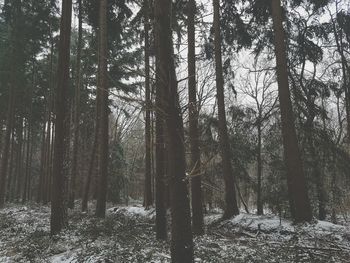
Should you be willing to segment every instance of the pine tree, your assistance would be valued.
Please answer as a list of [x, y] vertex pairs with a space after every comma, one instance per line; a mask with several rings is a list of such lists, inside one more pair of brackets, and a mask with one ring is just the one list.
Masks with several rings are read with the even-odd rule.
[[56, 116], [55, 123], [54, 156], [53, 157], [53, 177], [51, 203], [51, 234], [58, 234], [64, 226], [67, 225], [67, 214], [65, 200], [65, 192], [66, 178], [64, 173], [64, 164], [66, 149], [67, 132], [65, 122], [67, 115], [68, 108], [67, 101], [67, 97], [69, 78], [70, 43], [72, 7], [72, 0], [62, 0], [62, 11], [60, 28], [59, 53], [58, 58], [57, 81], [55, 107]]
[[150, 47], [149, 34], [150, 29], [149, 16], [149, 0], [145, 0], [143, 8], [144, 8], [144, 42], [145, 48], [144, 46], [145, 66], [145, 108], [146, 106], [145, 113], [145, 147], [145, 175], [144, 206], [147, 208], [153, 204], [152, 187], [151, 162], [151, 127], [150, 123], [151, 123], [150, 115], [151, 111], [150, 90], [150, 61], [149, 57], [150, 57], [149, 51]]
[[225, 208], [223, 218], [226, 219], [239, 214], [238, 204], [237, 203], [235, 187], [235, 183], [231, 161], [231, 152], [228, 135], [226, 119], [224, 96], [224, 84], [222, 64], [220, 22], [219, 0], [213, 0], [214, 16], [214, 32], [215, 58], [216, 80], [217, 100], [218, 108], [219, 130], [219, 142], [222, 161], [224, 181], [225, 183]]
[[185, 157], [184, 134], [182, 116], [177, 90], [177, 84], [173, 54], [173, 46], [171, 24], [172, 11], [171, 13], [172, 0], [156, 0], [154, 8], [156, 39], [156, 57], [159, 68], [159, 77], [157, 85], [160, 85], [163, 92], [163, 101], [161, 109], [164, 115], [166, 126], [167, 145], [169, 165], [169, 186], [172, 224], [171, 225], [171, 252], [172, 262], [183, 263], [193, 262], [193, 246], [189, 200], [186, 182], [185, 165]]
[[101, 100], [100, 119], [99, 117], [100, 125], [100, 130], [99, 134], [100, 138], [99, 153], [99, 173], [97, 198], [96, 211], [96, 216], [100, 217], [104, 217], [106, 208], [107, 185], [108, 163], [108, 116], [109, 112], [108, 101], [107, 68], [107, 58], [108, 54], [107, 45], [107, 0], [101, 0], [99, 10], [99, 49], [98, 58], [99, 62], [98, 65], [99, 69], [98, 84], [98, 88], [100, 91]]
[[191, 172], [191, 178], [192, 224], [193, 233], [197, 235], [204, 234], [203, 208], [202, 203], [201, 174], [199, 141], [198, 122], [198, 111], [196, 87], [196, 73], [195, 50], [195, 23], [194, 25], [195, 18], [196, 4], [195, 0], [189, 0], [188, 5], [188, 74], [189, 114], [189, 133], [191, 156], [190, 168]]
[[291, 101], [288, 80], [287, 59], [285, 39], [282, 21], [282, 10], [280, 0], [271, 0], [271, 7], [273, 22], [273, 26], [275, 37], [276, 70], [277, 72], [278, 90], [281, 114], [283, 143], [284, 149], [284, 155], [287, 171], [287, 175], [289, 198], [290, 205], [293, 217], [296, 222], [301, 222], [310, 221], [312, 218], [312, 212], [307, 190], [305, 174], [304, 174], [302, 161], [297, 139]]

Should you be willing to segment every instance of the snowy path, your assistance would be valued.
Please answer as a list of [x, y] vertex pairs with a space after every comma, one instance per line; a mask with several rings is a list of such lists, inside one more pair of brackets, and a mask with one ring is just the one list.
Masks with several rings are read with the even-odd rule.
[[[50, 238], [49, 233], [49, 207], [31, 206], [12, 206], [0, 211], [0, 262], [116, 262], [120, 263], [133, 262], [170, 262], [169, 248], [167, 242], [156, 241], [153, 229], [154, 211], [145, 211], [140, 207], [109, 208], [106, 220], [95, 219], [92, 215], [88, 215], [75, 211], [69, 214], [70, 226], [61, 235]], [[222, 262], [247, 263], [252, 262], [267, 263], [278, 262], [284, 263], [293, 262], [350, 262], [350, 233], [346, 227], [325, 222], [319, 222], [311, 225], [295, 226], [284, 220], [280, 222], [278, 218], [273, 216], [260, 217], [253, 215], [242, 214], [231, 220], [218, 223], [212, 223], [220, 215], [213, 215], [206, 218], [209, 225], [206, 235], [195, 238], [195, 262]]]

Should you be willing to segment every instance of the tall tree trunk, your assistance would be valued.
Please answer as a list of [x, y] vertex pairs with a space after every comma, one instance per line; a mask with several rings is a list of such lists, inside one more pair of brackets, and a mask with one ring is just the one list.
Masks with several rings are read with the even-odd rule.
[[6, 200], [9, 201], [11, 201], [11, 192], [13, 185], [14, 178], [13, 173], [15, 150], [15, 142], [14, 129], [12, 129], [11, 140], [11, 147], [10, 152], [11, 152], [10, 156], [10, 160], [8, 169], [7, 186]]
[[70, 44], [71, 27], [72, 5], [72, 0], [62, 0], [62, 11], [60, 29], [58, 64], [57, 79], [55, 111], [56, 112], [55, 127], [53, 166], [53, 183], [51, 199], [51, 234], [58, 234], [64, 226], [67, 225], [67, 214], [65, 200], [65, 190], [66, 178], [63, 173], [64, 169], [64, 162], [66, 151], [66, 146], [67, 132], [65, 123], [68, 109], [67, 100], [67, 96], [69, 76]]
[[166, 186], [165, 183], [166, 161], [165, 138], [164, 121], [164, 117], [162, 111], [161, 112], [163, 97], [163, 93], [161, 85], [159, 84], [160, 80], [160, 71], [158, 58], [156, 61], [156, 99], [155, 108], [156, 106], [155, 116], [156, 120], [155, 121], [155, 142], [156, 146], [155, 153], [155, 193], [156, 201], [155, 199], [156, 213], [156, 235], [157, 239], [167, 240], [167, 225], [165, 195], [166, 191], [165, 190]]
[[149, 20], [149, 1], [147, 0], [144, 3], [144, 21], [145, 47], [144, 51], [145, 61], [145, 108], [146, 106], [145, 113], [145, 158], [145, 174], [144, 197], [144, 206], [147, 208], [153, 204], [152, 187], [151, 161], [151, 127], [150, 120], [151, 122], [150, 115], [151, 110], [150, 89], [150, 64], [149, 55], [150, 57], [149, 50], [150, 46], [149, 39], [149, 29], [150, 25]]
[[18, 131], [18, 148], [16, 164], [16, 177], [17, 181], [16, 182], [15, 194], [15, 198], [18, 202], [20, 199], [22, 185], [23, 171], [23, 160], [25, 145], [23, 141], [24, 141], [23, 127], [23, 117], [19, 116]]
[[196, 94], [196, 73], [195, 50], [195, 18], [196, 4], [195, 0], [189, 0], [188, 5], [188, 84], [189, 106], [188, 104], [189, 112], [189, 128], [190, 150], [191, 154], [190, 161], [191, 180], [192, 222], [192, 229], [194, 234], [199, 235], [204, 233], [203, 209], [202, 202], [201, 175], [200, 154], [198, 124], [198, 108]]
[[109, 112], [108, 103], [108, 96], [107, 73], [107, 58], [108, 54], [107, 45], [107, 0], [100, 0], [99, 21], [99, 78], [98, 76], [99, 82], [98, 88], [100, 89], [101, 99], [100, 135], [99, 160], [99, 176], [97, 197], [96, 212], [96, 216], [101, 217], [105, 217], [106, 203], [107, 188], [108, 158], [108, 116]]
[[272, 15], [275, 38], [276, 67], [281, 115], [283, 144], [284, 148], [284, 157], [287, 170], [287, 176], [289, 197], [289, 201], [293, 218], [296, 223], [301, 222], [310, 221], [312, 218], [312, 213], [306, 185], [306, 178], [303, 169], [303, 165], [297, 139], [291, 101], [288, 81], [287, 60], [286, 48], [284, 31], [282, 21], [282, 10], [280, 0], [272, 0]]
[[172, 0], [156, 0], [154, 8], [155, 22], [157, 56], [157, 61], [159, 68], [159, 80], [157, 84], [161, 86], [164, 102], [161, 106], [165, 118], [169, 157], [169, 177], [172, 225], [171, 226], [171, 254], [172, 262], [181, 263], [193, 262], [193, 244], [191, 226], [191, 218], [185, 171], [186, 167], [185, 160], [184, 135], [182, 116], [177, 90], [177, 84], [173, 54], [173, 46], [171, 26], [171, 10]]
[[[94, 139], [93, 143], [92, 148], [89, 165], [85, 182], [84, 189], [82, 204], [82, 211], [86, 213], [88, 206], [88, 201], [90, 189], [90, 187], [93, 175], [94, 167], [96, 166], [98, 171], [98, 164], [99, 166], [98, 158], [97, 154], [98, 150], [100, 128], [100, 124], [101, 98], [101, 90], [97, 87], [96, 94], [96, 100], [95, 119], [95, 130]], [[99, 49], [98, 52], [99, 54]]]
[[32, 105], [32, 101], [35, 84], [35, 65], [33, 61], [32, 83], [32, 87], [30, 88], [28, 102], [28, 110], [29, 112], [27, 118], [27, 131], [26, 146], [27, 144], [26, 150], [25, 175], [23, 193], [22, 197], [22, 201], [24, 204], [27, 200], [29, 191], [29, 184], [30, 178], [29, 180], [30, 174], [30, 169], [31, 169], [30, 165], [31, 161], [30, 162], [32, 143], [32, 139], [31, 141], [32, 135], [32, 112], [33, 108]]
[[14, 86], [12, 86], [11, 88], [10, 86], [10, 91], [8, 109], [6, 124], [6, 129], [4, 141], [4, 145], [2, 151], [2, 155], [0, 171], [1, 171], [0, 178], [0, 208], [3, 208], [5, 204], [6, 188], [7, 173], [8, 165], [8, 161], [10, 145], [11, 134], [13, 125], [14, 113], [15, 103]]
[[220, 4], [219, 0], [213, 0], [214, 16], [214, 29], [215, 41], [214, 39], [215, 47], [215, 57], [216, 79], [217, 98], [218, 108], [219, 130], [219, 140], [222, 162], [223, 175], [225, 183], [225, 209], [224, 213], [223, 218], [226, 219], [239, 214], [239, 210], [236, 197], [235, 184], [235, 180], [231, 163], [231, 152], [227, 128], [224, 97], [224, 84], [222, 64], [220, 25]]
[[261, 114], [259, 114], [258, 122], [257, 125], [258, 135], [257, 164], [257, 190], [257, 214], [259, 215], [263, 215], [263, 211], [262, 192], [262, 160], [261, 156], [262, 146], [262, 129]]
[[[19, 84], [18, 80], [20, 77], [21, 70], [23, 66], [22, 61], [23, 59], [21, 55], [23, 49], [21, 45], [19, 28], [20, 26], [18, 17], [21, 17], [22, 9], [22, 0], [16, 0], [12, 2], [10, 7], [13, 16], [13, 20], [11, 36], [11, 46], [9, 52], [12, 60], [11, 67], [9, 90], [8, 105], [6, 120], [6, 128], [3, 145], [1, 157], [0, 170], [0, 208], [3, 208], [5, 204], [6, 189], [7, 183], [7, 176], [11, 135], [13, 127], [15, 114], [15, 103], [16, 99], [17, 91]], [[9, 2], [5, 1], [4, 5], [8, 7]], [[5, 18], [6, 22], [10, 25], [12, 23]]]
[[71, 178], [70, 183], [70, 193], [69, 198], [68, 207], [72, 209], [74, 208], [74, 204], [76, 189], [76, 183], [78, 170], [77, 170], [79, 151], [78, 152], [79, 144], [79, 133], [80, 111], [80, 100], [81, 78], [81, 60], [82, 38], [82, 0], [78, 0], [78, 40], [77, 47], [76, 70], [76, 81], [75, 90], [74, 107], [75, 105], [74, 114], [74, 121], [73, 119], [74, 124], [73, 145]]
[[[54, 134], [52, 130], [52, 121], [51, 110], [52, 104], [51, 102], [48, 114], [47, 129], [44, 158], [45, 158], [44, 165], [44, 178], [43, 183], [44, 181], [43, 188], [43, 204], [47, 204], [49, 202], [50, 198], [49, 191], [50, 183], [49, 183], [51, 175], [51, 149], [53, 148], [52, 144], [53, 144], [52, 140], [52, 136], [54, 136]], [[50, 95], [50, 99], [51, 101], [51, 97]]]

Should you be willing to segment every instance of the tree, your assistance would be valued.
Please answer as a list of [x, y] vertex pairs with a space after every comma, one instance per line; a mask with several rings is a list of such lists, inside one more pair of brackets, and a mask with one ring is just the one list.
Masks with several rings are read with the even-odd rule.
[[231, 152], [228, 135], [227, 129], [225, 108], [224, 97], [224, 84], [222, 64], [221, 46], [220, 13], [219, 8], [220, 3], [219, 0], [213, 0], [214, 16], [213, 22], [214, 24], [214, 38], [215, 64], [216, 78], [217, 100], [218, 109], [219, 129], [219, 145], [221, 154], [223, 170], [223, 174], [225, 185], [225, 208], [223, 218], [226, 219], [239, 214], [236, 196], [235, 183], [231, 161]]
[[64, 165], [67, 143], [67, 132], [65, 123], [68, 109], [67, 101], [67, 97], [69, 78], [70, 43], [72, 7], [72, 0], [62, 0], [62, 11], [60, 28], [59, 53], [58, 57], [57, 80], [56, 92], [55, 109], [56, 116], [55, 123], [54, 155], [53, 158], [53, 183], [51, 201], [51, 234], [58, 234], [64, 226], [67, 225], [65, 197], [65, 192], [66, 176], [64, 173]]
[[[252, 99], [254, 112], [254, 126], [256, 127], [257, 135], [256, 151], [257, 171], [257, 215], [263, 215], [263, 207], [262, 188], [263, 174], [262, 139], [264, 130], [268, 121], [276, 108], [277, 98], [275, 92], [272, 88], [272, 85], [275, 81], [275, 74], [265, 68], [261, 68], [262, 64], [267, 64], [267, 61], [261, 61], [261, 63], [257, 57], [253, 64], [253, 68], [246, 73], [246, 78], [242, 82], [242, 87], [240, 88], [245, 95]], [[253, 78], [250, 78], [252, 74]]]
[[169, 186], [172, 222], [171, 229], [171, 252], [172, 262], [177, 262], [182, 263], [193, 262], [193, 242], [192, 237], [190, 209], [186, 181], [185, 168], [186, 170], [185, 156], [184, 135], [182, 115], [177, 90], [177, 83], [173, 53], [173, 46], [171, 24], [172, 13], [171, 12], [172, 0], [156, 0], [154, 8], [156, 40], [156, 57], [159, 68], [159, 73], [157, 85], [160, 85], [163, 92], [161, 109], [165, 118], [169, 167]]
[[271, 9], [275, 42], [276, 66], [279, 99], [281, 115], [283, 141], [285, 162], [287, 170], [287, 177], [290, 207], [294, 221], [298, 223], [312, 220], [312, 212], [307, 190], [305, 174], [304, 174], [302, 161], [297, 139], [290, 95], [288, 80], [287, 59], [285, 39], [282, 21], [282, 10], [280, 0], [271, 0]]
[[153, 204], [152, 187], [151, 162], [151, 122], [150, 115], [151, 111], [150, 88], [150, 65], [149, 56], [150, 58], [149, 50], [150, 46], [149, 35], [149, 29], [150, 25], [149, 20], [149, 1], [145, 0], [143, 8], [144, 8], [144, 42], [145, 48], [144, 46], [145, 66], [145, 108], [146, 106], [145, 112], [146, 116], [145, 117], [145, 182], [144, 189], [145, 187], [144, 194], [144, 206], [147, 208]]
[[192, 229], [195, 234], [200, 235], [204, 233], [204, 229], [202, 200], [201, 177], [200, 155], [198, 125], [198, 111], [196, 87], [196, 73], [195, 50], [195, 27], [194, 20], [195, 18], [196, 4], [195, 0], [190, 0], [188, 3], [188, 90], [189, 100], [188, 104], [189, 114], [189, 128], [190, 150], [191, 154], [190, 161], [191, 178], [192, 224]]
[[79, 151], [78, 152], [79, 146], [79, 133], [80, 111], [80, 101], [81, 77], [81, 60], [82, 38], [82, 0], [78, 0], [78, 37], [77, 46], [76, 69], [76, 81], [75, 85], [74, 108], [74, 118], [73, 123], [74, 127], [73, 142], [72, 165], [70, 185], [69, 203], [68, 204], [69, 208], [74, 208], [74, 204], [76, 188], [76, 179], [78, 171], [77, 170]]
[[164, 120], [162, 110], [161, 112], [163, 99], [162, 94], [162, 87], [159, 82], [160, 69], [158, 63], [156, 63], [156, 103], [155, 105], [156, 109], [155, 116], [156, 120], [155, 127], [156, 125], [155, 131], [156, 135], [155, 142], [156, 146], [155, 153], [155, 167], [155, 190], [156, 222], [156, 235], [157, 239], [167, 240], [167, 220], [166, 216], [165, 193], [165, 166], [166, 162], [165, 149], [165, 141]]
[[105, 216], [106, 205], [107, 185], [108, 163], [108, 116], [109, 112], [108, 101], [107, 68], [107, 58], [108, 54], [107, 45], [107, 0], [101, 0], [99, 10], [99, 49], [98, 58], [99, 62], [98, 65], [99, 71], [98, 82], [98, 89], [100, 89], [101, 102], [100, 119], [100, 129], [99, 162], [99, 175], [98, 188], [96, 210], [96, 216], [101, 217]]

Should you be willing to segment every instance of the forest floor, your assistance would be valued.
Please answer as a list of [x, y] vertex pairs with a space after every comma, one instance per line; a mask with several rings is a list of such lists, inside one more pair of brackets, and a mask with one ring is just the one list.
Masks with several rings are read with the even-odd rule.
[[[113, 207], [108, 209], [106, 219], [97, 219], [91, 214], [82, 213], [77, 209], [69, 212], [69, 227], [59, 235], [50, 237], [49, 232], [49, 225], [50, 209], [46, 206], [40, 206], [32, 204], [27, 206], [11, 205], [0, 211], [0, 262], [115, 262], [120, 263], [133, 262], [152, 262], [156, 263], [170, 262], [169, 246], [168, 242], [156, 241], [154, 230], [154, 209], [146, 211], [141, 206]], [[315, 223], [295, 226], [286, 220], [281, 220], [277, 217], [272, 215], [259, 216], [247, 214], [242, 214], [230, 220], [218, 222], [221, 214], [213, 213], [206, 217], [206, 234], [195, 238], [195, 262], [224, 262], [247, 263], [252, 262], [267, 263], [278, 262], [284, 263], [293, 262], [315, 262], [319, 263], [342, 262], [350, 262], [350, 231], [349, 226], [332, 224], [324, 221], [319, 221]]]

